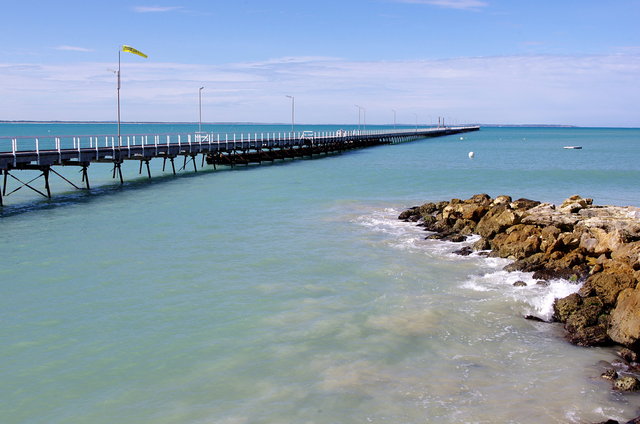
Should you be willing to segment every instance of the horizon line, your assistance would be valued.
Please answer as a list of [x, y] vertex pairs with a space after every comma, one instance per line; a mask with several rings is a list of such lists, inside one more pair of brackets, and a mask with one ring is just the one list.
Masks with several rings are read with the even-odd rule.
[[[513, 123], [507, 124], [469, 122], [461, 124], [449, 125], [450, 127], [461, 126], [502, 127], [538, 127], [561, 128], [616, 128], [635, 129], [640, 127], [632, 126], [583, 126], [568, 124], [543, 124], [537, 123], [517, 124]], [[0, 120], [0, 124], [112, 124], [117, 125], [117, 121], [107, 120], [4, 120]], [[275, 125], [290, 126], [291, 122], [267, 122], [245, 121], [219, 121], [215, 122], [202, 122], [202, 125]], [[146, 124], [169, 125], [181, 124], [182, 125], [198, 125], [198, 121], [124, 121], [120, 124]], [[319, 124], [301, 123], [296, 123], [295, 126], [338, 126], [342, 125], [347, 126], [358, 126], [354, 123], [323, 123]], [[397, 126], [415, 127], [415, 123], [396, 123]], [[385, 124], [367, 124], [367, 126], [391, 126], [395, 124], [386, 122]], [[417, 126], [436, 126], [433, 124], [420, 124]]]

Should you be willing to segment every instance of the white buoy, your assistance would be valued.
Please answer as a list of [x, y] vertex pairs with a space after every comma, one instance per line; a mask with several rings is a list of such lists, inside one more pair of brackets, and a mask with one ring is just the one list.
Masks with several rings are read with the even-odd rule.
[[460, 140], [464, 140], [464, 137], [460, 137]]
[[470, 159], [474, 158], [475, 155], [474, 152], [470, 152], [469, 151], [468, 156]]

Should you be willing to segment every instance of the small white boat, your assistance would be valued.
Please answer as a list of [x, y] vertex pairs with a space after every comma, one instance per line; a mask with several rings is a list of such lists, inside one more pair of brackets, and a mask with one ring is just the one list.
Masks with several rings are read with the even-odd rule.
[[582, 149], [582, 146], [565, 146], [562, 148], [567, 149]]

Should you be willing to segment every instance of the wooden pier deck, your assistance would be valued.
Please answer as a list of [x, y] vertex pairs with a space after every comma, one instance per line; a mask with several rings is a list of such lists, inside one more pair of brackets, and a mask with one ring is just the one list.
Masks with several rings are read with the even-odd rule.
[[[4, 175], [0, 189], [0, 207], [4, 198], [24, 186], [50, 199], [49, 174], [54, 173], [76, 188], [81, 188], [58, 173], [53, 166], [76, 166], [82, 169], [82, 187], [89, 189], [88, 167], [93, 163], [113, 163], [113, 178], [118, 177], [123, 184], [121, 165], [125, 160], [140, 161], [140, 174], [145, 166], [150, 179], [149, 161], [156, 158], [163, 159], [163, 170], [168, 160], [175, 176], [175, 158], [183, 157], [182, 170], [186, 168], [189, 161], [193, 162], [193, 168], [197, 173], [197, 156], [202, 154], [202, 164], [234, 166], [240, 164], [256, 163], [324, 154], [385, 144], [393, 144], [427, 138], [443, 136], [479, 130], [478, 126], [406, 129], [400, 130], [382, 130], [322, 132], [227, 134], [204, 133], [149, 135], [103, 136], [35, 137], [0, 137], [0, 172]], [[16, 177], [15, 172], [24, 170], [35, 170], [40, 172], [40, 176], [26, 183]], [[8, 177], [19, 182], [19, 187], [8, 193]], [[41, 177], [44, 181], [44, 191], [34, 187], [33, 181]]]

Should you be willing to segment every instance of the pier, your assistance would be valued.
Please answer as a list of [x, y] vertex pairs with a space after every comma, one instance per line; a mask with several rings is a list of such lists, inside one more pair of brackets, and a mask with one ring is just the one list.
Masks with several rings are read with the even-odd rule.
[[[420, 139], [450, 135], [479, 130], [479, 126], [463, 126], [459, 127], [425, 128], [390, 130], [344, 130], [321, 132], [304, 131], [293, 133], [256, 133], [228, 134], [196, 132], [188, 134], [181, 134], [78, 136], [10, 137], [0, 137], [0, 172], [3, 176], [0, 191], [0, 207], [4, 204], [3, 198], [25, 187], [47, 198], [52, 196], [49, 181], [51, 174], [56, 175], [77, 189], [90, 189], [88, 167], [93, 163], [112, 163], [112, 177], [124, 183], [121, 166], [124, 161], [139, 161], [139, 175], [146, 169], [147, 177], [151, 178], [149, 163], [152, 159], [163, 159], [163, 172], [168, 163], [172, 172], [176, 176], [176, 159], [182, 163], [178, 171], [190, 169], [197, 173], [199, 161], [201, 168], [208, 164], [215, 168], [219, 165], [232, 166], [308, 157], [385, 144], [395, 144]], [[81, 183], [75, 184], [55, 170], [57, 166], [75, 166], [81, 169]], [[26, 182], [18, 177], [18, 171], [37, 170], [38, 176]], [[34, 182], [43, 179], [44, 184], [38, 188]], [[9, 182], [17, 187], [9, 188]]]

